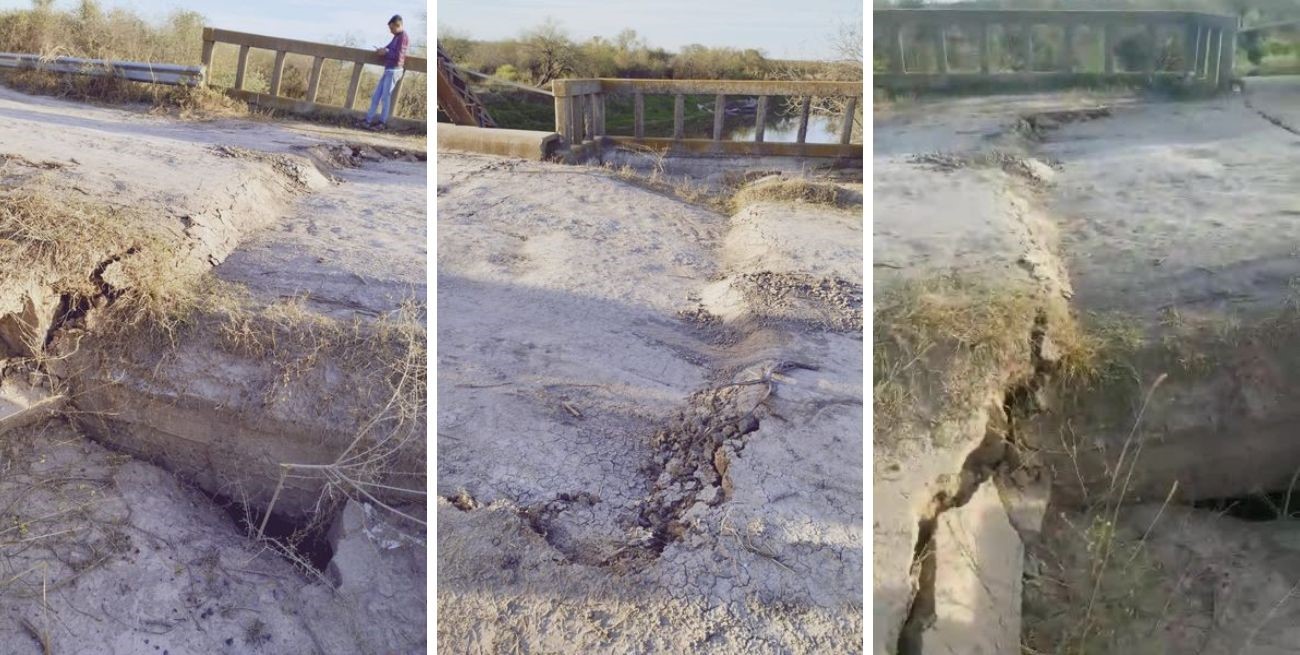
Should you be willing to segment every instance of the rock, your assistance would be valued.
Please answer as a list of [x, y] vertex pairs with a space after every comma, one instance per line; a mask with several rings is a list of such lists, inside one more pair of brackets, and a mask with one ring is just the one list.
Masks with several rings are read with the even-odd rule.
[[33, 385], [29, 386], [7, 381], [0, 381], [0, 434], [34, 423], [58, 412], [66, 403], [66, 397], [61, 395], [52, 395]]
[[38, 354], [37, 350], [43, 346], [59, 305], [60, 297], [55, 293], [30, 292], [22, 297], [15, 303], [7, 303], [0, 299], [0, 310], [7, 305], [13, 304], [22, 308], [13, 313], [0, 315], [0, 359], [8, 357], [32, 357]]
[[[329, 531], [328, 539], [335, 550], [326, 571], [327, 578], [337, 587], [339, 594], [353, 602], [361, 615], [358, 623], [365, 638], [379, 652], [397, 652], [406, 639], [393, 626], [423, 625], [426, 617], [425, 598], [422, 585], [412, 584], [412, 580], [423, 580], [426, 576], [424, 536], [395, 524], [397, 517], [383, 509], [349, 500]], [[419, 513], [418, 507], [407, 511]]]
[[939, 517], [934, 538], [935, 578], [934, 583], [934, 622], [922, 632], [922, 655], [958, 653], [974, 655], [1018, 655], [1020, 648], [1023, 545], [1007, 517], [994, 485], [986, 483], [980, 486], [966, 505], [945, 512]]
[[1022, 543], [1032, 543], [1037, 541], [1040, 535], [1051, 492], [1050, 483], [1045, 476], [1035, 475], [1023, 469], [1011, 475], [998, 476], [994, 481], [1010, 523], [1020, 536]]

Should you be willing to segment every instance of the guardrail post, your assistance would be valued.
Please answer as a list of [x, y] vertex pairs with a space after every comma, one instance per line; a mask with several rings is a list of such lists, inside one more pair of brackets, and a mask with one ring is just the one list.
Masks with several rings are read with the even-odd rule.
[[354, 65], [350, 80], [346, 98], [345, 107], [350, 110], [355, 109], [356, 98], [358, 94], [360, 81], [364, 67], [364, 63], [356, 62]]
[[840, 132], [840, 144], [845, 145], [850, 144], [854, 123], [857, 101], [857, 97], [848, 97]]
[[202, 49], [202, 58], [201, 62], [204, 67], [204, 72], [201, 84], [207, 84], [208, 79], [212, 65], [215, 45], [215, 41], [211, 39], [210, 33], [205, 29], [205, 36]]
[[269, 94], [273, 96], [279, 96], [282, 77], [287, 52], [281, 50], [276, 52], [270, 87]]
[[806, 142], [808, 124], [809, 120], [812, 96], [804, 96], [801, 103], [800, 120], [797, 137], [797, 143], [802, 144]]
[[634, 134], [635, 138], [640, 139], [644, 138], [644, 94], [637, 90], [634, 94]]
[[570, 103], [570, 127], [573, 143], [582, 143], [585, 139], [585, 132], [584, 109], [583, 104], [584, 96], [580, 95], [572, 95], [569, 97]]
[[1184, 31], [1184, 72], [1193, 78], [1197, 77], [1197, 64], [1199, 51], [1200, 31], [1200, 25], [1194, 22], [1189, 22]]
[[679, 93], [674, 95], [674, 118], [673, 139], [679, 140], [684, 138], [684, 102], [685, 96]]
[[1218, 88], [1221, 83], [1221, 76], [1223, 69], [1223, 38], [1224, 30], [1221, 28], [1214, 30], [1217, 40], [1217, 44], [1215, 50], [1215, 55], [1212, 61], [1214, 74], [1212, 84], [1213, 88]]
[[721, 141], [724, 127], [726, 102], [726, 95], [719, 93], [715, 99], [714, 114], [713, 137], [713, 141]]
[[1221, 54], [1219, 76], [1219, 83], [1222, 88], [1230, 88], [1234, 74], [1236, 45], [1236, 27], [1230, 27], [1220, 31]]
[[1203, 79], [1209, 81], [1213, 78], [1210, 67], [1210, 60], [1213, 43], [1213, 28], [1207, 25], [1204, 30], [1205, 38], [1201, 67], [1203, 72]]
[[[313, 64], [310, 73], [308, 87], [305, 99], [309, 102], [315, 102], [317, 98], [322, 69], [325, 59], [318, 56], [313, 58]], [[393, 103], [396, 104], [396, 91], [395, 89]]]
[[1031, 23], [1027, 23], [1024, 28], [1024, 34], [1023, 55], [1025, 66], [1025, 72], [1033, 72], [1034, 68], [1033, 30], [1034, 25]]
[[597, 119], [596, 134], [597, 137], [604, 137], [606, 133], [606, 106], [607, 98], [605, 92], [597, 93], [596, 112]]
[[1102, 34], [1103, 61], [1104, 73], [1108, 75], [1115, 73], [1114, 34], [1115, 27], [1113, 23], [1108, 22], [1103, 25]]
[[890, 28], [890, 46], [892, 51], [891, 64], [891, 71], [895, 74], [905, 74], [906, 70], [905, 54], [902, 25], [895, 22]]
[[980, 22], [979, 45], [980, 71], [983, 74], [989, 74], [991, 70], [991, 61], [992, 57], [990, 40], [989, 36], [990, 26], [987, 21]]
[[938, 72], [946, 75], [949, 71], [949, 66], [946, 43], [946, 28], [940, 25], [936, 30], [936, 56], [938, 64]]
[[756, 118], [755, 141], [761, 143], [764, 139], [765, 125], [767, 116], [768, 96], [764, 95], [758, 98]]
[[584, 140], [594, 140], [596, 135], [595, 94], [589, 93], [583, 96], [584, 109], [583, 116], [585, 128], [584, 133], [585, 135]]
[[567, 91], [566, 84], [561, 80], [556, 80], [552, 85], [552, 91], [554, 95], [555, 121], [555, 131], [560, 134], [566, 143], [572, 145], [573, 143], [571, 127], [571, 99], [566, 95]]
[[234, 88], [237, 90], [243, 90], [244, 86], [248, 57], [250, 46], [240, 46]]
[[1061, 70], [1065, 73], [1074, 73], [1074, 48], [1076, 29], [1076, 25], [1071, 22], [1064, 25], [1064, 40], [1061, 59]]
[[1148, 77], [1155, 73], [1156, 63], [1162, 50], [1159, 43], [1155, 24], [1151, 23], [1146, 26], [1146, 38], [1150, 46], [1150, 55], [1144, 63], [1144, 72]]

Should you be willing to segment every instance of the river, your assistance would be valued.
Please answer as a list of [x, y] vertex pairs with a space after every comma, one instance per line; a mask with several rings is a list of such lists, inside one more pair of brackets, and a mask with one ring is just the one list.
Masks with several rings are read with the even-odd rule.
[[[810, 115], [805, 142], [810, 143], [839, 143], [840, 121], [834, 117], [822, 115]], [[764, 142], [796, 142], [799, 125], [798, 116], [783, 116], [767, 120], [764, 131]], [[727, 141], [754, 141], [756, 128], [753, 115], [733, 126], [729, 121], [725, 124]]]

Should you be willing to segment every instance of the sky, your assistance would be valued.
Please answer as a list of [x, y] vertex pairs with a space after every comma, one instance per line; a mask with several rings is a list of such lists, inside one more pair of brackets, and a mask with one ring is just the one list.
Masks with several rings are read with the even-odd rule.
[[[383, 46], [391, 37], [385, 24], [393, 14], [401, 14], [414, 41], [423, 41], [429, 35], [425, 27], [427, 7], [425, 0], [385, 0], [381, 2], [366, 2], [362, 0], [97, 0], [102, 8], [129, 8], [146, 19], [160, 20], [176, 9], [197, 11], [206, 17], [210, 26], [226, 29], [295, 39], [341, 43], [351, 34], [360, 46]], [[31, 0], [0, 0], [0, 9], [31, 8]], [[55, 8], [70, 9], [80, 6], [79, 0], [55, 0]]]
[[584, 40], [592, 36], [612, 37], [625, 28], [633, 29], [652, 46], [675, 50], [692, 42], [715, 47], [756, 48], [769, 57], [784, 59], [818, 59], [835, 57], [830, 41], [841, 23], [862, 21], [864, 0], [636, 0], [437, 0], [437, 27], [450, 28], [473, 39], [490, 40], [512, 37], [552, 17], [573, 39]]

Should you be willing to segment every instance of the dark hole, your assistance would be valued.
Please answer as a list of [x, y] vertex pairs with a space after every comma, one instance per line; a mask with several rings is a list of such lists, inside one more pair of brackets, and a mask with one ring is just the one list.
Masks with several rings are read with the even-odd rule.
[[[288, 549], [294, 557], [285, 557], [301, 569], [304, 562], [309, 563], [312, 570], [307, 572], [324, 572], [333, 555], [333, 549], [327, 537], [328, 521], [320, 526], [313, 526], [304, 521], [273, 512], [266, 524], [263, 536], [278, 543], [282, 547]], [[231, 497], [199, 490], [229, 515], [245, 534], [256, 537], [265, 513], [254, 507], [245, 505]]]
[[1273, 521], [1285, 519], [1300, 519], [1300, 490], [1287, 492], [1262, 493], [1248, 496], [1205, 499], [1193, 503], [1194, 507], [1213, 511], [1235, 518], [1248, 521]]

